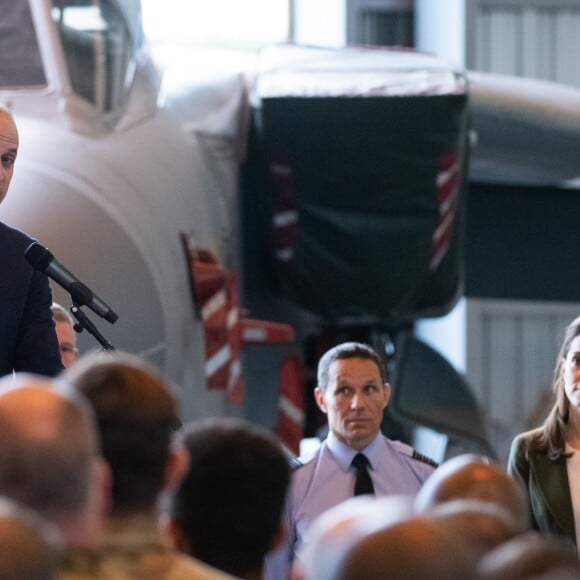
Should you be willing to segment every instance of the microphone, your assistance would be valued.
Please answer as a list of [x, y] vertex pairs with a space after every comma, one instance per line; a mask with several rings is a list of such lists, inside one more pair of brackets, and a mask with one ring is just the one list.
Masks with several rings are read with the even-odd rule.
[[105, 302], [98, 297], [85, 285], [61, 264], [57, 261], [51, 252], [35, 241], [25, 250], [25, 256], [28, 262], [36, 269], [41, 271], [51, 278], [71, 294], [74, 303], [79, 306], [86, 306], [112, 324], [119, 318]]

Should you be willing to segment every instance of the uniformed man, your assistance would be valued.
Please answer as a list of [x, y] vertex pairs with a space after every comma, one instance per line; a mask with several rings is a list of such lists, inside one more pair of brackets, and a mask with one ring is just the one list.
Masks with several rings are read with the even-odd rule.
[[339, 345], [326, 352], [319, 361], [316, 387], [314, 392], [316, 404], [328, 417], [329, 434], [318, 450], [310, 456], [298, 458], [291, 463], [294, 470], [286, 508], [287, 543], [266, 561], [266, 578], [277, 580], [285, 578], [313, 520], [327, 510], [356, 494], [371, 493], [378, 497], [393, 494], [407, 494], [414, 496], [437, 465], [419, 454], [410, 446], [387, 438], [380, 431], [384, 411], [389, 401], [391, 391], [389, 383], [384, 382], [385, 374], [381, 358], [368, 344], [350, 342]]
[[110, 468], [112, 477], [110, 510], [105, 518], [97, 552], [72, 552], [62, 564], [58, 580], [133, 580], [137, 579], [174, 580], [233, 580], [231, 576], [170, 548], [159, 525], [160, 501], [164, 494], [175, 488], [187, 469], [188, 461], [187, 451], [181, 446], [171, 443], [178, 423], [176, 398], [171, 387], [154, 367], [138, 356], [116, 351], [112, 353], [95, 353], [76, 362], [63, 375], [88, 401], [95, 415], [102, 445], [102, 454]]

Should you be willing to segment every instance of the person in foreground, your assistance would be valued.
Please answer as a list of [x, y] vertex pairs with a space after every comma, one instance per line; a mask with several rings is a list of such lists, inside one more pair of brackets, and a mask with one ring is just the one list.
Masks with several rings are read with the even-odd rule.
[[330, 580], [336, 577], [344, 565], [343, 556], [354, 544], [365, 536], [413, 516], [413, 497], [398, 494], [376, 498], [371, 495], [355, 496], [331, 508], [316, 518], [309, 529], [308, 540], [300, 554], [300, 559], [295, 560], [292, 572], [292, 580]]
[[0, 497], [0, 580], [55, 580], [57, 576], [59, 557], [61, 549], [61, 539], [56, 530], [35, 512], [16, 502]]
[[477, 565], [462, 549], [462, 544], [438, 522], [426, 516], [413, 516], [392, 523], [358, 538], [338, 556], [339, 563], [336, 573], [327, 580], [419, 580], [423, 579], [436, 580], [478, 580]]
[[580, 317], [576, 317], [567, 328], [554, 371], [553, 386], [555, 401], [550, 413], [541, 427], [518, 435], [512, 442], [508, 463], [508, 473], [523, 481], [528, 491], [534, 528], [544, 533], [555, 534], [568, 539], [572, 546], [577, 549], [580, 541]]
[[505, 469], [493, 460], [485, 456], [472, 453], [466, 453], [446, 460], [427, 480], [415, 499], [415, 510], [420, 513], [425, 513], [439, 505], [458, 500], [472, 500], [490, 503], [505, 511], [507, 519], [511, 520], [514, 533], [520, 533], [528, 529], [530, 524], [530, 519], [527, 493], [522, 483], [509, 476]]
[[500, 545], [483, 557], [478, 564], [479, 575], [481, 580], [577, 580], [580, 576], [580, 563], [577, 556], [560, 537], [543, 535], [536, 531], [530, 531], [519, 535]]
[[282, 517], [285, 496], [290, 477], [290, 468], [277, 438], [267, 429], [240, 419], [216, 417], [191, 422], [183, 428], [179, 438], [190, 454], [190, 468], [175, 493], [170, 512], [169, 530], [179, 549], [215, 567], [246, 580], [260, 580], [263, 576], [263, 562], [265, 555], [279, 544], [283, 538]]
[[61, 573], [61, 580], [92, 579], [139, 580], [214, 580], [230, 578], [230, 576], [170, 548], [160, 529], [158, 507], [163, 493], [173, 490], [186, 471], [188, 464], [187, 452], [183, 448], [172, 446], [172, 438], [177, 425], [177, 401], [170, 388], [154, 368], [138, 357], [118, 352], [101, 354], [93, 354], [80, 359], [62, 375], [85, 396], [94, 410], [101, 439], [103, 456], [111, 468], [112, 478], [112, 503], [109, 517], [105, 521], [99, 550], [88, 558], [79, 557], [69, 559], [70, 566]]
[[385, 372], [379, 356], [368, 344], [348, 342], [334, 347], [324, 354], [318, 363], [317, 386], [314, 392], [317, 405], [328, 417], [329, 435], [316, 452], [309, 457], [301, 457], [292, 461], [293, 475], [285, 509], [286, 541], [280, 549], [266, 559], [266, 579], [279, 580], [286, 577], [296, 555], [301, 548], [312, 520], [327, 510], [355, 495], [370, 494], [378, 497], [394, 494], [415, 495], [437, 465], [418, 453], [410, 446], [387, 438], [380, 431], [383, 413], [390, 399], [390, 385], [385, 382]]
[[[15, 371], [54, 376], [60, 372], [62, 368], [55, 328], [50, 308], [52, 298], [47, 276], [33, 268], [25, 259], [25, 251], [34, 240], [21, 231], [0, 222], [0, 329], [0, 376], [7, 375]], [[5, 199], [12, 178], [19, 145], [19, 135], [13, 118], [8, 110], [0, 106], [0, 203]]]
[[98, 438], [92, 412], [86, 401], [65, 382], [24, 373], [17, 373], [0, 379], [0, 495], [21, 503], [33, 510], [57, 528], [67, 549], [96, 547], [109, 499], [109, 470], [99, 454]]

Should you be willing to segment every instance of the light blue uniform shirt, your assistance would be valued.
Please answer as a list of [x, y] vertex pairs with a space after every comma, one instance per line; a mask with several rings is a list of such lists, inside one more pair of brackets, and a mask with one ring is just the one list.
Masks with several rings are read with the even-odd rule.
[[[350, 463], [358, 451], [346, 446], [331, 433], [312, 456], [298, 458], [302, 464], [293, 474], [286, 506], [285, 519], [287, 534], [287, 541], [282, 547], [266, 559], [266, 580], [284, 580], [296, 552], [300, 547], [311, 524], [322, 513], [353, 496], [356, 474]], [[416, 452], [412, 447], [400, 442], [390, 440], [380, 433], [362, 452], [370, 461], [369, 471], [373, 484], [376, 497], [397, 494], [416, 495], [425, 480], [434, 471], [435, 467], [416, 457]]]

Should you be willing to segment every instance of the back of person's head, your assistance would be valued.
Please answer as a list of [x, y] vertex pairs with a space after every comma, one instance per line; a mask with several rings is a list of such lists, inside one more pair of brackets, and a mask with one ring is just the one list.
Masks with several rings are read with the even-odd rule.
[[514, 520], [505, 508], [492, 502], [468, 499], [458, 499], [442, 503], [435, 506], [425, 515], [437, 523], [462, 543], [462, 549], [465, 554], [470, 554], [473, 561], [478, 560], [487, 553], [503, 543], [519, 534], [521, 530], [514, 526]]
[[68, 385], [61, 381], [55, 381], [32, 375], [18, 374], [0, 379], [0, 494], [18, 501], [34, 509], [51, 521], [65, 514], [74, 514], [85, 507], [91, 491], [94, 464], [98, 451], [98, 442], [92, 412], [86, 402]]
[[101, 439], [102, 453], [112, 470], [112, 516], [131, 515], [155, 509], [159, 494], [166, 483], [167, 467], [171, 452], [170, 446], [177, 420], [177, 402], [169, 386], [155, 369], [137, 356], [118, 352], [90, 355], [81, 359], [63, 374], [88, 400], [94, 410]]
[[295, 574], [306, 580], [329, 580], [334, 578], [341, 563], [338, 556], [358, 538], [411, 516], [413, 512], [413, 497], [395, 494], [378, 498], [371, 495], [355, 496], [329, 509], [316, 518], [309, 528], [304, 546], [298, 551], [293, 565]]
[[504, 509], [512, 519], [514, 530], [521, 532], [528, 528], [530, 519], [526, 492], [521, 483], [508, 475], [506, 471], [498, 464], [484, 456], [473, 454], [464, 454], [448, 460], [438, 467], [436, 471], [426, 480], [416, 498], [415, 507], [418, 512], [425, 512], [437, 505], [450, 501], [461, 499], [468, 499], [489, 502]]
[[0, 498], [0, 580], [51, 580], [57, 578], [58, 558], [62, 545], [58, 532], [34, 512], [17, 503], [5, 498]]
[[536, 532], [530, 532], [518, 536], [500, 545], [481, 559], [479, 565], [480, 579], [485, 580], [563, 580], [580, 578], [580, 563], [574, 546], [564, 542], [561, 538], [542, 535]]
[[264, 428], [240, 419], [212, 418], [192, 422], [183, 428], [180, 438], [190, 455], [190, 467], [175, 494], [172, 507], [173, 528], [178, 534], [180, 547], [195, 557], [215, 567], [242, 578], [260, 571], [264, 557], [280, 539], [282, 514], [290, 473], [288, 462], [276, 437]]
[[409, 517], [358, 538], [341, 554], [336, 554], [339, 561], [336, 573], [331, 580], [412, 580], [427, 578], [431, 580], [473, 580], [477, 578], [475, 564], [462, 552], [461, 543], [434, 521], [423, 517]]
[[329, 371], [331, 364], [338, 360], [353, 359], [364, 359], [373, 361], [376, 365], [383, 381], [386, 381], [386, 373], [384, 365], [376, 351], [369, 345], [365, 343], [351, 342], [344, 342], [328, 350], [319, 360], [317, 372], [317, 384], [320, 389], [325, 390], [329, 380]]

